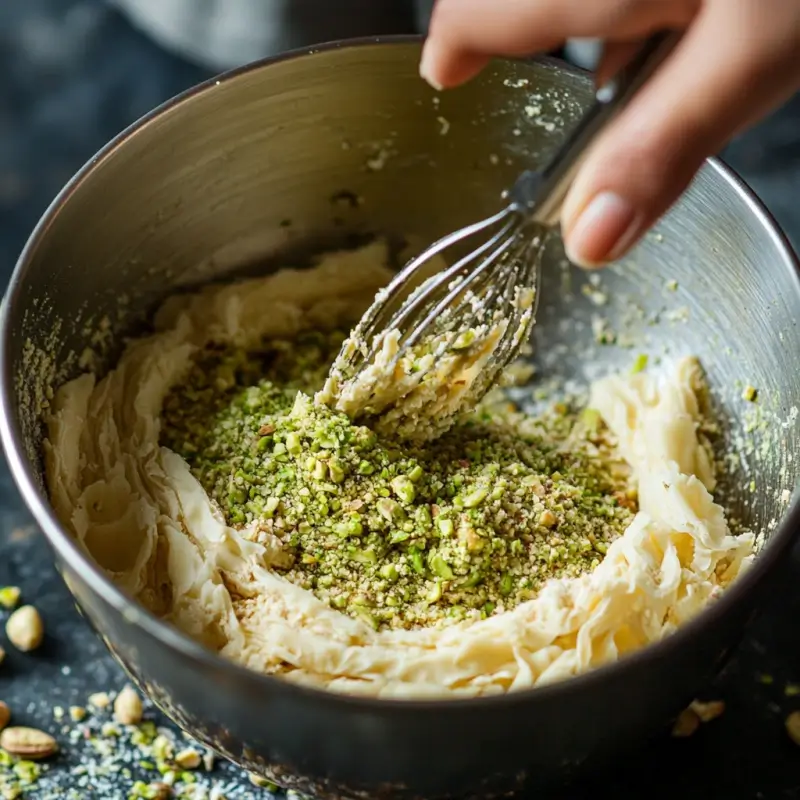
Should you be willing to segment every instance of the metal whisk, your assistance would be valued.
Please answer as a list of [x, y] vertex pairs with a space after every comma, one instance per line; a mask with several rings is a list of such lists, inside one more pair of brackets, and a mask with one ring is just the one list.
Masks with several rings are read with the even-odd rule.
[[[445, 236], [407, 264], [377, 297], [345, 344], [334, 365], [338, 388], [355, 384], [378, 355], [389, 332], [396, 332], [392, 358], [384, 366], [384, 373], [390, 373], [416, 348], [433, 341], [433, 350], [409, 387], [410, 392], [451, 353], [484, 347], [479, 370], [459, 399], [463, 410], [479, 402], [511, 362], [516, 359], [534, 324], [541, 264], [541, 244], [547, 231], [557, 225], [563, 200], [589, 145], [655, 70], [671, 47], [666, 33], [652, 36], [630, 63], [596, 93], [594, 102], [544, 169], [523, 172], [504, 197], [508, 204], [497, 214]], [[437, 255], [482, 233], [487, 239], [418, 286], [394, 313], [390, 313], [405, 289]], [[388, 405], [363, 408], [363, 415], [379, 416], [403, 399], [396, 395]]]

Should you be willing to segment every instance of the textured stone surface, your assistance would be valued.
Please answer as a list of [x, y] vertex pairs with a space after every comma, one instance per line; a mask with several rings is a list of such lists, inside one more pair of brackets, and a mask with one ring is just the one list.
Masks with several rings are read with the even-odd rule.
[[[163, 52], [104, 5], [86, 0], [3, 0], [0, 6], [0, 278], [5, 284], [19, 250], [40, 214], [70, 175], [116, 132], [165, 99], [208, 76], [204, 71]], [[776, 587], [772, 603], [716, 684], [700, 694], [726, 700], [727, 712], [686, 741], [661, 740], [626, 758], [606, 778], [566, 792], [564, 797], [594, 796], [601, 792], [618, 797], [690, 797], [783, 798], [800, 797], [800, 774], [796, 766], [800, 754], [783, 733], [783, 715], [800, 705], [800, 698], [786, 697], [786, 682], [800, 681], [800, 637], [794, 624], [800, 611], [800, 596], [790, 588], [800, 577], [800, 563], [792, 563], [794, 582]], [[30, 523], [4, 466], [0, 463], [0, 584], [20, 584], [26, 600], [37, 603], [46, 622], [47, 636], [43, 649], [25, 656], [11, 652], [0, 670], [0, 697], [15, 708], [18, 722], [52, 728], [52, 706], [84, 703], [89, 692], [121, 686], [122, 673], [76, 611], [53, 567], [47, 543]], [[795, 242], [800, 242], [800, 207], [795, 196], [800, 184], [800, 102], [796, 101], [730, 147], [725, 155], [760, 194]], [[126, 781], [121, 781], [112, 789], [82, 790], [79, 797], [113, 800], [125, 797]], [[55, 769], [64, 772], [59, 786], [69, 787], [69, 756], [62, 756]], [[246, 780], [236, 789], [226, 788], [229, 796], [246, 797]]]

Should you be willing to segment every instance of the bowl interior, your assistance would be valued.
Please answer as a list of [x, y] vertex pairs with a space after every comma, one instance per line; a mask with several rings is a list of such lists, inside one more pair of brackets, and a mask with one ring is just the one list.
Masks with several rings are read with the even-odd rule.
[[[170, 293], [206, 282], [303, 262], [312, 251], [354, 243], [377, 232], [415, 248], [498, 209], [501, 192], [521, 169], [538, 165], [592, 96], [588, 78], [553, 62], [498, 62], [465, 88], [439, 95], [424, 84], [417, 75], [418, 43], [387, 42], [326, 49], [232, 74], [153, 115], [107, 149], [68, 188], [37, 231], [7, 296], [7, 362], [18, 443], [41, 487], [41, 421], [54, 387], [91, 365], [102, 371], [117, 357], [125, 335], [141, 329], [156, 304]], [[704, 169], [686, 196], [626, 261], [592, 277], [567, 264], [557, 240], [548, 247], [535, 345], [536, 387], [584, 385], [587, 379], [614, 370], [628, 370], [641, 353], [653, 367], [673, 356], [696, 354], [706, 371], [723, 428], [719, 452], [736, 452], [726, 463], [725, 502], [734, 517], [757, 530], [776, 528], [797, 481], [797, 409], [800, 404], [800, 285], [787, 247], [758, 207], [729, 174], [712, 164]], [[756, 404], [741, 398], [745, 384], [759, 390]]]

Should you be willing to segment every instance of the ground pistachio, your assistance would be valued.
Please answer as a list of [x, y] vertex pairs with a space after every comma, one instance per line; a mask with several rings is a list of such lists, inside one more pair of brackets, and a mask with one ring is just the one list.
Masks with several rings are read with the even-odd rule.
[[177, 753], [174, 758], [175, 762], [181, 769], [188, 770], [198, 769], [202, 762], [202, 758], [199, 752], [193, 748], [189, 747], [182, 750]]

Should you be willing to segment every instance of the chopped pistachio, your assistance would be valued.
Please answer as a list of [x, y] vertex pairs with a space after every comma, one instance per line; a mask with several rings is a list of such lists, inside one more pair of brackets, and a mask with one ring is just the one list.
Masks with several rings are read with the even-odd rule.
[[452, 520], [445, 518], [441, 518], [437, 520], [437, 526], [442, 537], [449, 537], [453, 535], [454, 531], [454, 526]]
[[757, 389], [750, 385], [746, 385], [742, 392], [742, 398], [749, 402], [754, 402], [757, 397]]
[[623, 532], [636, 512], [637, 497], [628, 497], [629, 482], [597, 412], [584, 418], [568, 403], [555, 403], [540, 419], [531, 419], [506, 403], [487, 403], [432, 444], [412, 444], [381, 435], [312, 400], [343, 339], [314, 332], [289, 343], [265, 341], [253, 351], [219, 347], [199, 354], [185, 382], [164, 400], [162, 443], [183, 457], [227, 522], [254, 537], [269, 536], [285, 557], [277, 569], [292, 582], [315, 593], [324, 602], [374, 628], [414, 628], [485, 616], [529, 600], [549, 577], [574, 577], [597, 566], [609, 544]]
[[399, 499], [406, 504], [410, 504], [414, 501], [416, 492], [413, 482], [408, 476], [401, 475], [393, 479], [391, 483], [392, 489]]
[[476, 332], [473, 330], [467, 330], [459, 333], [452, 345], [452, 349], [457, 350], [463, 350], [469, 348], [473, 343], [476, 337]]
[[557, 522], [557, 518], [553, 512], [548, 509], [543, 510], [539, 517], [539, 524], [546, 528], [550, 528], [554, 526]]
[[7, 610], [11, 610], [15, 608], [20, 598], [21, 590], [15, 586], [6, 586], [0, 588], [0, 606]]
[[674, 724], [672, 730], [672, 736], [678, 738], [686, 738], [692, 736], [698, 729], [701, 721], [699, 717], [691, 708], [687, 708], [679, 715]]
[[722, 715], [725, 710], [725, 703], [722, 701], [707, 701], [705, 702], [696, 700], [690, 705], [690, 709], [697, 715], [701, 722], [706, 723], [711, 721]]
[[198, 751], [191, 747], [181, 750], [176, 754], [174, 759], [176, 764], [184, 770], [191, 770], [196, 769], [202, 764], [202, 758]]
[[98, 692], [90, 695], [88, 699], [88, 704], [96, 709], [103, 710], [109, 707], [111, 703], [111, 698], [107, 692]]
[[633, 365], [631, 369], [631, 374], [636, 374], [642, 372], [646, 367], [648, 363], [648, 354], [639, 354], [636, 358]]

